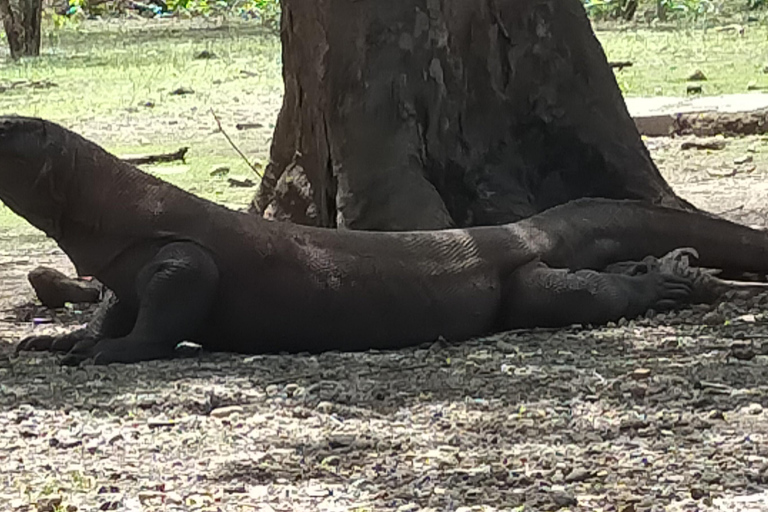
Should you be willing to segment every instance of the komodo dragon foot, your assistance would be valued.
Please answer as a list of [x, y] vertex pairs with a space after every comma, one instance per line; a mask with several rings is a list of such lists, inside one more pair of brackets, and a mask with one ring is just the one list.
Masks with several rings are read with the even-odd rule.
[[137, 308], [124, 304], [111, 292], [107, 294], [87, 327], [59, 336], [32, 336], [21, 341], [16, 350], [52, 351], [66, 354], [61, 362], [66, 365], [77, 365], [89, 359], [95, 364], [128, 363], [173, 357], [177, 344], [187, 339], [204, 322], [213, 302], [218, 281], [218, 270], [208, 252], [196, 244], [187, 242], [177, 242], [165, 245], [137, 276], [137, 287], [141, 301]]
[[692, 248], [679, 248], [659, 258], [649, 256], [638, 262], [622, 262], [610, 265], [604, 270], [607, 272], [628, 275], [639, 275], [651, 272], [660, 272], [690, 279], [691, 291], [689, 302], [693, 304], [710, 304], [727, 297], [737, 297], [743, 299], [747, 299], [768, 291], [768, 283], [758, 282], [744, 282], [724, 280], [717, 277], [719, 270], [697, 267], [692, 264], [699, 258], [698, 252]]

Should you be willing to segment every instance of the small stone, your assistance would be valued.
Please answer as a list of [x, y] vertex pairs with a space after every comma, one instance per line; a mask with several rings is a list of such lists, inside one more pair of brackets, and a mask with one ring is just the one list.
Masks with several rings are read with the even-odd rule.
[[550, 495], [553, 502], [560, 507], [573, 507], [578, 505], [578, 501], [572, 494], [565, 491], [553, 491]]
[[734, 159], [734, 164], [738, 165], [742, 165], [753, 161], [753, 157], [750, 155], [743, 155], [745, 156], [741, 156]]
[[714, 410], [709, 413], [709, 419], [714, 420], [725, 420], [725, 415], [723, 411], [719, 410]]
[[218, 177], [227, 175], [230, 171], [230, 167], [223, 165], [215, 165], [210, 172], [209, 175], [213, 177]]
[[569, 473], [564, 479], [566, 483], [573, 483], [586, 481], [594, 476], [594, 472], [590, 470], [582, 469], [575, 469]]
[[724, 318], [721, 312], [715, 311], [711, 311], [703, 315], [702, 319], [702, 323], [709, 325], [720, 325], [724, 323]]
[[152, 428], [156, 428], [171, 427], [176, 425], [176, 421], [170, 419], [159, 417], [161, 418], [152, 418], [147, 421], [148, 427]]
[[323, 487], [310, 487], [305, 491], [307, 496], [315, 498], [321, 498], [326, 497], [330, 495], [330, 491]]
[[124, 440], [122, 433], [118, 432], [109, 437], [106, 442], [111, 445], [117, 442], [118, 441]]
[[166, 494], [166, 503], [177, 505], [181, 505], [184, 501], [183, 497], [179, 494], [175, 492], [170, 492]]
[[323, 401], [319, 403], [318, 403], [316, 407], [316, 410], [321, 413], [326, 414], [330, 414], [333, 410], [333, 403], [327, 401]]
[[720, 167], [718, 168], [707, 169], [707, 174], [713, 177], [721, 178], [726, 177], [731, 177], [736, 175], [737, 171], [736, 169], [727, 167]]
[[690, 95], [695, 94], [701, 94], [703, 90], [702, 86], [698, 85], [688, 85], [686, 89], [686, 93]]
[[689, 81], [705, 81], [708, 79], [707, 78], [704, 73], [700, 70], [696, 70], [695, 72], [691, 74], [688, 78]]
[[332, 455], [327, 457], [322, 460], [322, 465], [325, 466], [339, 466], [341, 463], [341, 458], [335, 455]]
[[730, 345], [729, 355], [734, 358], [740, 360], [748, 361], [753, 359], [757, 355], [754, 347], [752, 343], [747, 342], [743, 341], [736, 341]]
[[299, 385], [295, 383], [290, 383], [285, 386], [284, 391], [285, 396], [289, 397], [293, 397], [295, 393], [299, 388]]
[[64, 307], [65, 303], [93, 303], [98, 302], [101, 296], [101, 286], [98, 282], [75, 278], [70, 278], [56, 269], [40, 266], [29, 272], [28, 279], [35, 291], [42, 304], [53, 309]]
[[204, 60], [215, 59], [217, 58], [216, 54], [212, 52], [207, 50], [203, 50], [194, 56], [195, 59]]
[[709, 496], [709, 492], [704, 489], [698, 487], [694, 487], [690, 489], [690, 493], [691, 497], [695, 500], [699, 500], [705, 497]]
[[763, 412], [763, 408], [761, 404], [757, 403], [750, 403], [749, 405], [744, 408], [746, 413], [753, 415], [758, 415], [762, 413]]
[[209, 414], [211, 417], [218, 418], [225, 418], [235, 414], [242, 414], [244, 411], [242, 407], [237, 405], [221, 407], [212, 410]]
[[507, 353], [515, 353], [519, 351], [518, 347], [511, 343], [507, 342], [503, 340], [499, 340], [496, 344], [497, 349], [502, 352]]
[[165, 492], [146, 490], [144, 491], [139, 491], [138, 496], [139, 501], [143, 506], [147, 502], [154, 500], [160, 501], [165, 498]]
[[652, 371], [647, 368], [637, 368], [632, 372], [631, 377], [636, 380], [645, 380], [651, 377]]
[[188, 95], [193, 94], [196, 92], [192, 89], [187, 87], [180, 87], [170, 92], [172, 93], [169, 94], [174, 95]]
[[60, 437], [54, 437], [49, 439], [49, 446], [55, 448], [64, 449], [68, 449], [76, 447], [82, 445], [82, 440], [78, 439], [68, 436], [64, 436]]

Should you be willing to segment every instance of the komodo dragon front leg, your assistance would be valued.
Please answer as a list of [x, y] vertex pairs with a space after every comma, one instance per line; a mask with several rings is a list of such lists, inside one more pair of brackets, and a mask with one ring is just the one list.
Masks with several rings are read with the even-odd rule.
[[205, 322], [214, 300], [218, 279], [218, 269], [208, 252], [195, 243], [178, 242], [165, 245], [139, 273], [136, 282], [139, 305], [138, 310], [123, 305], [113, 296], [102, 302], [95, 317], [87, 327], [62, 336], [39, 336], [26, 338], [18, 346], [18, 350], [43, 350], [68, 353], [61, 363], [74, 366], [83, 361], [92, 359], [96, 364], [127, 363], [172, 357], [176, 346], [199, 330]]
[[20, 341], [17, 347], [17, 351], [45, 351], [57, 353], [66, 353], [72, 350], [78, 344], [85, 346], [103, 338], [109, 338], [122, 337], [130, 333], [136, 321], [136, 313], [130, 308], [125, 307], [111, 290], [106, 290], [105, 295], [86, 326], [62, 335], [44, 335], [30, 336]]

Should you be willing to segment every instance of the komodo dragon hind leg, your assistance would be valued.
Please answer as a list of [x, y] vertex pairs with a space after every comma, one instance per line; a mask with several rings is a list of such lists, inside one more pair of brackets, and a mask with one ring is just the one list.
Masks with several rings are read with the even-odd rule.
[[605, 269], [606, 272], [630, 275], [637, 275], [649, 272], [655, 272], [668, 273], [687, 278], [691, 281], [691, 295], [688, 300], [692, 303], [698, 303], [711, 304], [721, 299], [728, 298], [738, 298], [744, 300], [754, 297], [759, 294], [768, 292], [768, 283], [762, 282], [746, 282], [726, 280], [717, 277], [721, 270], [716, 269], [706, 269], [694, 266], [690, 260], [698, 260], [698, 252], [692, 248], [679, 248], [659, 258], [648, 256], [640, 262], [623, 262], [610, 265]]
[[180, 342], [191, 339], [204, 324], [213, 304], [219, 280], [218, 269], [210, 254], [197, 244], [186, 242], [174, 242], [163, 247], [158, 253], [138, 274], [137, 283], [139, 306], [135, 323], [129, 333], [120, 337], [109, 337], [94, 341], [86, 340], [74, 346], [61, 363], [68, 365], [76, 365], [85, 360], [92, 359], [95, 364], [128, 363], [173, 357], [175, 348]]
[[136, 318], [135, 312], [123, 306], [112, 291], [107, 290], [104, 297], [95, 311], [87, 326], [62, 335], [44, 335], [30, 336], [20, 341], [17, 347], [17, 351], [46, 351], [58, 353], [67, 353], [79, 344], [95, 343], [99, 339], [111, 337], [120, 337], [129, 333], [134, 325]]
[[585, 324], [601, 324], [619, 319], [636, 317], [649, 309], [666, 310], [687, 304], [691, 291], [689, 278], [652, 270], [636, 275], [599, 272], [590, 270], [571, 271], [566, 269], [553, 269], [537, 260], [515, 270], [505, 284], [504, 297], [501, 311], [503, 328], [538, 327], [560, 327], [578, 323]]

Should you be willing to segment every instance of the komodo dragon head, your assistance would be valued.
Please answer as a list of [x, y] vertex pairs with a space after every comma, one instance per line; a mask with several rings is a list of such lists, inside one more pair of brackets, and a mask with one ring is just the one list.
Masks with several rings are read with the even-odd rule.
[[16, 213], [47, 234], [55, 238], [59, 227], [59, 220], [66, 205], [66, 191], [75, 167], [71, 164], [76, 154], [66, 155], [66, 142], [67, 134], [56, 125], [38, 119], [9, 116], [2, 116], [0, 120], [0, 200]]

